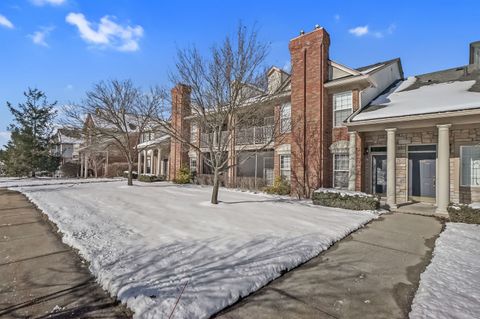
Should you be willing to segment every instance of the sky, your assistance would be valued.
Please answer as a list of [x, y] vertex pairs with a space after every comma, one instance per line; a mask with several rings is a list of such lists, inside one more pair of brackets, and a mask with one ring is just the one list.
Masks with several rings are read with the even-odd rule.
[[289, 40], [299, 35], [300, 30], [311, 31], [316, 24], [326, 28], [331, 38], [330, 59], [351, 67], [358, 67], [400, 56], [406, 76], [425, 73], [468, 64], [468, 43], [480, 40], [480, 1], [428, 1], [324, 1], [320, 0], [272, 1], [247, 0], [229, 1], [198, 0], [170, 1], [138, 0], [0, 0], [0, 147], [8, 140], [7, 126], [13, 120], [6, 106], [6, 100], [15, 105], [23, 101], [23, 92], [29, 87], [35, 87], [45, 91], [50, 101], [58, 101], [59, 105], [81, 101], [87, 91], [98, 81], [112, 79], [132, 79], [136, 85], [147, 88], [154, 85], [169, 86], [168, 73], [174, 69], [176, 49], [195, 45], [205, 53], [211, 45], [219, 42], [228, 34], [234, 32], [240, 21], [247, 26], [257, 26], [261, 40], [270, 44], [270, 51], [266, 64], [288, 69], [290, 58], [288, 48]]

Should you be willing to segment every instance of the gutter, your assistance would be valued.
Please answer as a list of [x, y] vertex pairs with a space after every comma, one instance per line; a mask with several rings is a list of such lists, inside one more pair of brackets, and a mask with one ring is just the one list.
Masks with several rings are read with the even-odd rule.
[[401, 122], [408, 121], [416, 121], [433, 119], [446, 118], [456, 116], [461, 116], [480, 115], [480, 107], [478, 108], [470, 109], [466, 110], [454, 111], [449, 111], [433, 113], [417, 114], [408, 115], [404, 116], [396, 116], [374, 119], [360, 120], [352, 122], [352, 119], [360, 112], [356, 111], [344, 123], [348, 126], [352, 127], [356, 126], [381, 124]]

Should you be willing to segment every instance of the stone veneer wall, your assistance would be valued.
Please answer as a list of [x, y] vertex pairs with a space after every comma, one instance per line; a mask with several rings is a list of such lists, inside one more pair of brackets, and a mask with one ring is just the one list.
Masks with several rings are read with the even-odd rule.
[[[480, 188], [476, 187], [462, 187], [460, 184], [460, 146], [465, 145], [475, 145], [480, 144], [480, 128], [474, 127], [465, 127], [459, 128], [453, 127], [450, 131], [450, 200], [453, 202], [469, 203], [475, 201], [480, 201]], [[408, 201], [408, 160], [407, 145], [430, 144], [437, 144], [438, 140], [437, 129], [432, 127], [418, 130], [397, 131], [396, 137], [397, 147], [396, 151], [397, 155], [396, 163], [397, 167], [396, 174], [396, 189], [397, 203], [403, 203]], [[369, 132], [363, 133], [365, 149], [371, 146], [386, 146], [386, 131], [380, 131], [378, 132]], [[370, 152], [365, 158], [364, 175], [364, 188], [368, 193], [372, 193], [371, 160]]]

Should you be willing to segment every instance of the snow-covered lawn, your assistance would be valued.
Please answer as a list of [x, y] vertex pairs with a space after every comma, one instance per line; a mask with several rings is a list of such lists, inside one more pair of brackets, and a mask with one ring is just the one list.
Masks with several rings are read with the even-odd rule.
[[64, 235], [64, 241], [79, 250], [83, 257], [91, 263], [90, 268], [103, 286], [131, 308], [138, 318], [165, 318], [169, 316], [183, 288], [184, 292], [176, 308], [174, 318], [206, 318], [263, 286], [286, 270], [290, 269], [312, 258], [340, 239], [377, 216], [374, 212], [361, 212], [314, 206], [307, 203], [269, 196], [222, 189], [220, 195], [221, 203], [215, 207], [208, 202], [211, 188], [196, 186], [179, 186], [168, 183], [139, 183], [129, 188], [124, 181], [120, 182], [24, 187], [14, 188], [24, 193], [46, 213]]
[[421, 277], [420, 285], [413, 302], [410, 318], [433, 318], [437, 319], [448, 318], [469, 318], [473, 319], [480, 318], [480, 225], [473, 225], [458, 223], [447, 223], [445, 230], [436, 241], [433, 260]]

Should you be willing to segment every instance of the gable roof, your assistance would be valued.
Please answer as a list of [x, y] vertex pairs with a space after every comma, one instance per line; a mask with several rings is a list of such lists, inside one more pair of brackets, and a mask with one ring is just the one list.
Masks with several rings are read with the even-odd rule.
[[393, 84], [373, 100], [357, 114], [350, 119], [350, 122], [371, 120], [434, 113], [438, 113], [480, 108], [480, 70], [471, 66], [466, 66], [410, 77], [405, 80], [398, 81]]

